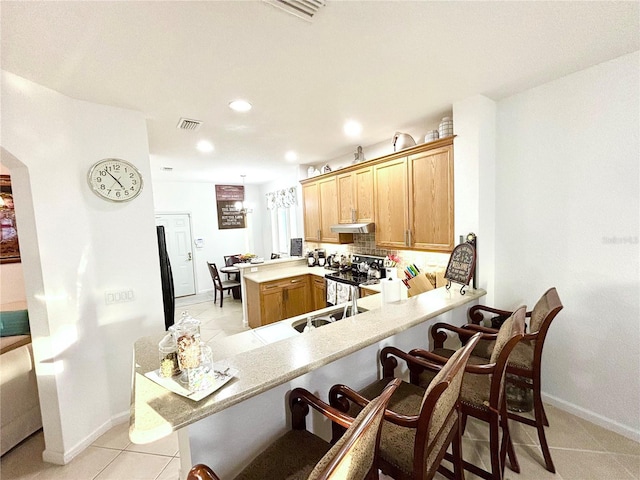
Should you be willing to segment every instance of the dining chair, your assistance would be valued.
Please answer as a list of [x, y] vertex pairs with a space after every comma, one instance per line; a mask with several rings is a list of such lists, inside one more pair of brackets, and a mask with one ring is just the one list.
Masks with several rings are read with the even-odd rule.
[[[549, 425], [542, 401], [541, 394], [541, 363], [544, 344], [551, 323], [563, 307], [556, 289], [552, 287], [544, 293], [530, 312], [526, 312], [526, 317], [530, 318], [529, 331], [515, 347], [509, 359], [506, 372], [506, 382], [518, 388], [532, 391], [534, 418], [526, 417], [518, 413], [516, 407], [509, 408], [509, 397], [507, 392], [508, 418], [536, 428], [546, 467], [549, 472], [556, 473], [546, 438], [544, 427]], [[484, 312], [502, 317], [511, 315], [512, 312], [482, 305], [476, 305], [469, 309], [468, 316], [471, 323], [465, 326], [467, 328], [488, 333], [496, 333], [495, 329], [479, 325], [484, 319]], [[473, 354], [487, 359], [492, 347], [490, 342], [482, 340]]]
[[220, 307], [222, 308], [223, 305], [224, 291], [228, 291], [229, 292], [235, 288], [239, 288], [241, 284], [237, 281], [221, 280], [218, 269], [214, 263], [207, 262], [208, 266], [212, 279], [214, 287], [214, 304], [217, 300], [217, 292], [220, 291], [221, 300], [220, 301]]
[[[240, 258], [240, 253], [235, 255], [223, 256], [225, 267], [230, 267], [237, 263], [241, 263]], [[231, 280], [231, 276], [233, 275], [236, 281], [239, 281], [239, 274], [235, 273], [227, 273], [227, 280]]]
[[[381, 432], [379, 464], [381, 471], [397, 480], [431, 480], [438, 471], [451, 478], [463, 479], [461, 444], [461, 428], [459, 408], [459, 398], [465, 369], [470, 355], [480, 338], [478, 334], [442, 364], [435, 364], [412, 356], [392, 347], [383, 348], [380, 359], [387, 368], [383, 370], [383, 378], [358, 392], [343, 385], [334, 386], [330, 391], [330, 404], [352, 416], [374, 399], [394, 375], [395, 368], [390, 368], [389, 354], [396, 354], [409, 364], [413, 364], [437, 372], [431, 383], [425, 388], [402, 381], [390, 399]], [[451, 444], [454, 462], [453, 472], [440, 465], [446, 451]], [[340, 436], [341, 428], [334, 423], [334, 436]]]
[[[296, 480], [300, 479], [319, 480], [378, 480], [377, 453], [381, 426], [386, 407], [394, 391], [399, 387], [400, 379], [390, 381], [377, 398], [371, 402], [354, 418], [332, 407], [305, 389], [297, 388], [292, 391], [289, 398], [289, 403], [292, 419], [292, 429], [279, 438], [255, 458], [236, 476], [234, 480], [272, 480], [279, 479]], [[330, 420], [346, 428], [346, 432], [334, 445], [306, 430], [306, 417], [310, 406]], [[203, 464], [197, 464], [188, 473], [187, 480], [221, 480], [210, 467]]]
[[[471, 338], [480, 333], [482, 340], [494, 341], [489, 359], [471, 354], [463, 380], [460, 396], [462, 433], [465, 429], [467, 415], [489, 423], [489, 442], [491, 465], [491, 472], [486, 470], [465, 460], [462, 462], [465, 469], [476, 475], [489, 480], [502, 480], [507, 456], [509, 456], [511, 470], [519, 474], [520, 469], [510, 435], [508, 426], [504, 382], [508, 360], [512, 351], [524, 335], [526, 306], [521, 306], [505, 321], [497, 333], [483, 333], [440, 322], [433, 325], [431, 331], [433, 338], [442, 338], [448, 332], [456, 333], [463, 346]], [[409, 354], [435, 363], [441, 363], [456, 353], [455, 349], [435, 348], [431, 352], [421, 349], [410, 350]], [[409, 363], [410, 383], [426, 387], [432, 382], [433, 372], [413, 363]], [[444, 459], [456, 461], [451, 455], [447, 454]], [[500, 429], [503, 433], [500, 440]]]

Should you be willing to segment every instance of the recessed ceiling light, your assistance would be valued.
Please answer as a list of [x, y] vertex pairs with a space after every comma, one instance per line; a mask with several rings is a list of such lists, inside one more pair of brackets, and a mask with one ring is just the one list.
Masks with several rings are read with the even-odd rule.
[[212, 143], [206, 140], [203, 140], [199, 141], [196, 147], [200, 152], [204, 153], [208, 153], [214, 151], [214, 147]]
[[285, 159], [288, 161], [293, 162], [297, 160], [298, 158], [298, 156], [296, 152], [294, 151], [288, 151], [285, 155]]
[[173, 167], [172, 167], [164, 166], [166, 167], [162, 167], [162, 171], [165, 171], [169, 172], [173, 170]]
[[349, 136], [358, 136], [362, 131], [362, 126], [359, 122], [352, 120], [348, 120], [345, 124], [343, 128], [345, 134]]
[[229, 103], [229, 106], [232, 110], [240, 112], [245, 112], [251, 110], [252, 106], [250, 103], [244, 100], [240, 99], [233, 101]]

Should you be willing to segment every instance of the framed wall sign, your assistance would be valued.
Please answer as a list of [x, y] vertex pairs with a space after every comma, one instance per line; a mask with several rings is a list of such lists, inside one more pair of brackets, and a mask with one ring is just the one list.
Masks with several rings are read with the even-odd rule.
[[9, 175], [0, 175], [0, 263], [13, 263], [20, 262], [20, 253], [18, 239], [18, 234], [15, 216], [11, 180]]
[[449, 289], [452, 282], [463, 284], [460, 292], [463, 296], [465, 293], [464, 288], [468, 286], [474, 274], [476, 262], [475, 234], [470, 234], [467, 238], [466, 242], [462, 243], [455, 247], [450, 257], [444, 276], [448, 281], [446, 288]]
[[219, 229], [229, 229], [246, 228], [246, 218], [244, 209], [242, 207], [242, 202], [244, 202], [244, 186], [230, 185], [215, 185], [218, 220], [218, 225]]

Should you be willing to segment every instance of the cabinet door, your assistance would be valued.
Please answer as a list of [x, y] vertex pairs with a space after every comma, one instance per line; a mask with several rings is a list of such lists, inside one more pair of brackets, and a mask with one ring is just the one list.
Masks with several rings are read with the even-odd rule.
[[338, 211], [337, 188], [336, 176], [317, 181], [318, 186], [320, 207], [320, 229], [322, 242], [328, 242], [337, 243], [339, 238], [338, 234], [331, 231], [330, 226], [338, 224]]
[[319, 188], [317, 183], [310, 183], [303, 186], [303, 202], [304, 224], [304, 230], [305, 240], [310, 241], [320, 241], [320, 201]]
[[308, 275], [291, 278], [288, 285], [284, 289], [284, 318], [288, 318], [306, 313], [310, 311], [310, 303]]
[[347, 224], [350, 223], [366, 223], [374, 221], [374, 203], [373, 180], [373, 169], [369, 167], [352, 172], [343, 174], [337, 176], [339, 223]]
[[318, 277], [313, 277], [312, 284], [312, 297], [313, 303], [312, 310], [319, 310], [317, 309], [325, 308], [327, 304], [326, 299], [326, 282], [324, 278]]
[[407, 162], [406, 157], [379, 164], [374, 166], [375, 202], [376, 234], [376, 245], [395, 248], [402, 248], [407, 246], [408, 205]]
[[338, 199], [339, 223], [344, 224], [355, 223], [355, 211], [356, 207], [355, 198], [355, 189], [353, 172], [342, 174], [337, 176]]
[[417, 154], [409, 157], [409, 171], [410, 211], [409, 232], [410, 246], [417, 249], [440, 251], [452, 251], [454, 239], [453, 151], [452, 147], [448, 146]]
[[261, 325], [265, 325], [285, 319], [284, 296], [284, 290], [282, 286], [275, 284], [263, 287], [260, 300], [261, 306]]
[[353, 179], [355, 195], [356, 222], [364, 223], [373, 222], [375, 217], [374, 212], [374, 200], [373, 171], [371, 167], [369, 167], [353, 172]]

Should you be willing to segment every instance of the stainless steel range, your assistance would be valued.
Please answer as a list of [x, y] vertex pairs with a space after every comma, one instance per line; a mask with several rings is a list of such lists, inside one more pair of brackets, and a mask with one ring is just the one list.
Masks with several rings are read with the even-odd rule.
[[[384, 257], [353, 254], [352, 257], [352, 263], [350, 267], [333, 272], [325, 275], [327, 281], [327, 304], [331, 305], [343, 303], [351, 299], [350, 288], [345, 288], [342, 286], [346, 285], [359, 287], [365, 285], [370, 285], [379, 283], [381, 278], [385, 277]], [[338, 285], [333, 285], [328, 281], [335, 281]], [[362, 293], [358, 289], [358, 297]]]

